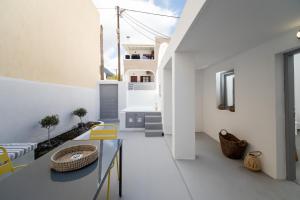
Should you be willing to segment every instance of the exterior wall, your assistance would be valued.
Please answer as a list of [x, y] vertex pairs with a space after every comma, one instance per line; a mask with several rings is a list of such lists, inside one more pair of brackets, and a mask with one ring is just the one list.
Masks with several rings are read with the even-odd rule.
[[147, 71], [135, 70], [128, 70], [125, 76], [125, 80], [129, 82], [131, 81], [130, 77], [133, 76], [137, 76], [137, 82], [141, 82], [141, 76], [150, 76], [151, 80], [152, 83], [153, 81], [154, 83], [155, 79], [153, 72], [151, 70], [151, 74], [147, 74]]
[[155, 73], [157, 68], [157, 65], [155, 60], [142, 60], [144, 59], [136, 60], [126, 60], [125, 58], [124, 63], [124, 74], [131, 70], [140, 70], [151, 71]]
[[163, 69], [162, 73], [163, 79], [161, 88], [162, 92], [162, 96], [161, 101], [162, 101], [161, 105], [162, 115], [163, 126], [163, 130], [165, 134], [173, 134], [172, 129], [172, 105], [173, 104], [172, 97], [172, 68], [167, 68], [169, 69]]
[[[291, 31], [275, 39], [265, 43], [257, 47], [218, 64], [205, 69], [203, 72], [203, 77], [204, 81], [203, 86], [203, 130], [213, 138], [218, 140], [218, 132], [223, 128], [227, 129], [238, 137], [247, 140], [251, 146], [247, 150], [259, 150], [263, 152], [262, 161], [263, 171], [267, 174], [274, 178], [283, 179], [286, 177], [285, 170], [285, 143], [284, 120], [284, 102], [283, 79], [283, 65], [282, 52], [295, 48], [300, 46], [299, 40], [295, 37], [296, 29]], [[222, 111], [217, 109], [216, 104], [216, 72], [230, 69], [235, 69], [235, 84], [236, 112]]]
[[[125, 75], [128, 70], [146, 70], [156, 73], [157, 69], [159, 52], [161, 43], [162, 44], [167, 43], [169, 42], [169, 38], [165, 38], [157, 37], [155, 41], [154, 50], [154, 60], [141, 59], [139, 60], [130, 60], [124, 59], [124, 73]], [[135, 51], [139, 54], [145, 53], [149, 53], [148, 49], [144, 51], [140, 50]], [[130, 54], [134, 53], [136, 52], [131, 51], [127, 52]]]
[[155, 106], [158, 102], [157, 95], [157, 91], [155, 90], [131, 90], [127, 92], [127, 107], [150, 107], [155, 108]]
[[1, 0], [0, 5], [0, 82], [1, 100], [0, 109], [2, 117], [0, 121], [2, 132], [0, 136], [0, 142], [39, 142], [47, 139], [47, 131], [41, 128], [38, 122], [47, 115], [56, 114], [60, 115], [60, 124], [51, 132], [53, 136], [69, 130], [80, 121], [70, 113], [79, 106], [87, 109], [88, 113], [84, 120], [99, 120], [99, 91], [97, 87], [97, 81], [99, 77], [100, 51], [99, 26], [99, 15], [91, 0], [68, 0], [64, 1], [54, 0], [41, 1], [37, 0]]
[[127, 54], [131, 55], [134, 54], [138, 54], [142, 56], [142, 54], [151, 54], [152, 52], [152, 50], [144, 49], [140, 49], [138, 50], [129, 50], [128, 49]]
[[45, 1], [35, 0], [0, 0], [0, 76], [10, 77], [36, 81], [95, 88], [99, 77], [100, 53], [100, 28], [99, 15], [93, 4], [90, 0], [68, 0], [64, 1], [56, 0], [49, 0]]
[[172, 140], [172, 152], [175, 159], [195, 159], [195, 109], [195, 91], [195, 70], [192, 62], [186, 54], [182, 53], [175, 53], [172, 58], [172, 123], [172, 131], [173, 135]]
[[296, 118], [296, 122], [298, 122], [298, 124], [296, 124], [298, 130], [299, 128], [300, 130], [300, 54], [297, 54], [294, 59], [294, 63], [295, 67], [294, 71], [295, 75], [295, 102]]
[[[126, 108], [127, 106], [127, 101], [128, 83], [124, 81], [123, 82], [114, 80], [108, 80], [102, 81], [102, 80], [98, 82], [99, 88], [98, 86], [97, 90], [100, 91], [100, 85], [103, 84], [117, 84], [118, 86], [118, 117], [120, 120], [120, 111]], [[101, 103], [99, 97], [99, 104]], [[100, 111], [101, 113], [101, 110]]]
[[170, 38], [168, 38], [156, 37], [155, 42], [155, 47], [154, 52], [155, 56], [154, 54], [155, 57], [154, 57], [156, 61], [156, 65], [157, 65], [162, 56], [163, 54], [161, 54], [161, 52], [162, 50], [164, 54], [165, 53], [166, 49], [166, 48], [161, 49], [161, 45], [166, 44], [168, 44], [170, 42]]
[[196, 78], [195, 83], [196, 81], [195, 90], [196, 90], [195, 93], [196, 98], [195, 105], [195, 119], [198, 119], [196, 120], [195, 121], [195, 131], [198, 132], [203, 132], [203, 118], [204, 120], [203, 111], [203, 96], [204, 82], [203, 71], [201, 70], [196, 70]]
[[86, 108], [88, 112], [86, 117], [84, 117], [84, 121], [91, 121], [98, 120], [99, 116], [99, 109], [98, 90], [82, 87], [76, 87], [57, 84], [41, 83], [11, 78], [0, 77], [1, 104], [0, 105], [1, 116], [0, 125], [1, 129], [0, 142], [40, 142], [47, 139], [47, 130], [40, 127], [39, 122], [45, 115], [57, 114], [59, 115], [60, 123], [51, 133], [51, 137], [69, 130], [80, 122], [78, 118], [72, 115], [72, 112], [77, 108], [82, 107]]
[[[165, 81], [165, 73], [164, 69], [161, 65], [161, 63], [163, 56], [165, 53], [168, 46], [168, 43], [162, 43], [160, 46], [159, 50], [158, 59], [158, 69], [156, 73], [156, 82], [158, 93], [158, 100], [159, 98], [158, 106], [161, 111], [162, 111], [162, 115], [164, 115], [164, 99], [163, 101], [164, 96], [165, 86], [164, 87]], [[171, 128], [168, 130], [170, 130], [169, 132], [171, 135]], [[170, 82], [170, 86], [171, 88], [171, 84]], [[162, 116], [163, 118], [165, 117], [163, 116]], [[165, 124], [164, 122], [163, 124]], [[165, 131], [164, 133], [166, 133]], [[170, 64], [171, 66], [171, 63]], [[171, 83], [171, 80], [170, 81]]]
[[181, 20], [179, 20], [176, 26], [176, 29], [169, 43], [170, 44], [168, 47], [166, 52], [163, 57], [161, 62], [161, 66], [163, 67], [167, 66], [167, 64], [182, 41], [191, 27], [194, 22], [197, 18], [197, 16], [201, 10], [204, 6], [204, 5], [207, 0], [188, 0], [184, 8], [180, 17]]

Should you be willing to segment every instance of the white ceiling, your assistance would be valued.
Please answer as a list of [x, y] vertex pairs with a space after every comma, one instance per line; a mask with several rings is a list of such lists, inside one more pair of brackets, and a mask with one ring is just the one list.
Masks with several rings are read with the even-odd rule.
[[195, 55], [198, 67], [204, 67], [231, 56], [235, 55], [240, 52], [252, 48], [269, 39], [300, 25], [300, 0], [207, 0], [206, 4], [198, 14], [192, 25], [186, 33], [176, 50], [178, 52], [190, 52]]

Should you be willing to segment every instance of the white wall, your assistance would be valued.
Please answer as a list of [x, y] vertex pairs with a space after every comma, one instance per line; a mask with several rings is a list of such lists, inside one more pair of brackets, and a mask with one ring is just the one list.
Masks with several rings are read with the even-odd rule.
[[166, 69], [162, 69], [163, 78], [162, 89], [162, 99], [161, 97], [162, 105], [162, 114], [163, 126], [163, 130], [165, 134], [172, 134], [172, 103], [173, 105], [172, 98], [172, 69], [168, 68], [164, 68]]
[[[295, 29], [273, 40], [267, 42], [255, 48], [240, 54], [211, 67], [204, 69], [203, 74], [204, 83], [203, 92], [203, 130], [217, 141], [218, 139], [218, 132], [223, 128], [227, 129], [241, 139], [246, 139], [250, 145], [248, 150], [259, 150], [263, 152], [262, 161], [263, 171], [272, 177], [281, 179], [285, 178], [285, 135], [284, 131], [283, 70], [283, 65], [281, 52], [289, 50], [300, 46], [300, 42], [295, 38], [296, 29]], [[222, 111], [217, 109], [216, 102], [216, 72], [234, 69], [235, 75], [236, 112]], [[202, 119], [198, 116], [197, 121]]]
[[[102, 80], [98, 82], [99, 84], [98, 92], [99, 90], [100, 92], [100, 85], [103, 84], [114, 84], [118, 85], [118, 119], [120, 119], [120, 111], [126, 108], [127, 106], [127, 99], [128, 83], [125, 81], [107, 80]], [[100, 93], [99, 95], [99, 106], [100, 104]], [[101, 113], [101, 110], [100, 111]]]
[[71, 114], [74, 109], [81, 107], [86, 108], [88, 112], [86, 117], [84, 117], [84, 121], [94, 120], [98, 120], [99, 116], [99, 97], [98, 90], [89, 88], [67, 86], [65, 85], [44, 83], [10, 78], [0, 77], [0, 128], [1, 126], [0, 142], [39, 142], [47, 139], [47, 130], [41, 128], [38, 122], [47, 115], [55, 114], [59, 114], [60, 123], [51, 134], [53, 136], [69, 130], [79, 122], [79, 119]]
[[124, 81], [122, 82], [118, 82], [118, 96], [119, 94], [118, 98], [119, 116], [120, 119], [120, 111], [126, 108], [127, 106], [127, 97], [128, 87], [128, 83]]
[[163, 68], [167, 66], [167, 64], [180, 44], [193, 23], [194, 23], [197, 18], [197, 16], [203, 7], [204, 3], [205, 4], [206, 0], [188, 0], [185, 4], [184, 8], [180, 17], [181, 20], [179, 20], [176, 26], [176, 29], [170, 40], [169, 45], [159, 65], [163, 67]]
[[156, 103], [157, 105], [158, 103], [158, 94], [157, 90], [131, 90], [127, 91], [127, 107], [148, 106], [146, 107], [150, 106], [154, 108]]
[[195, 159], [195, 106], [195, 101], [196, 97], [195, 92], [196, 92], [195, 85], [196, 85], [195, 78], [195, 70], [193, 65], [187, 54], [181, 53], [176, 53], [172, 58], [172, 131], [173, 135], [172, 140], [172, 152], [175, 159]]
[[298, 124], [297, 128], [300, 129], [300, 53], [296, 55], [295, 55], [294, 59], [294, 63], [295, 69], [294, 67], [295, 81], [295, 104], [296, 116], [296, 120], [298, 123]]
[[[128, 70], [126, 73], [125, 77], [125, 81], [126, 81], [130, 82], [131, 80], [131, 76], [137, 76], [137, 82], [141, 82], [141, 76], [150, 76], [151, 78], [151, 82], [155, 82], [156, 77], [155, 79], [154, 74], [152, 71], [142, 70]], [[147, 72], [151, 72], [152, 73], [147, 73]]]
[[196, 70], [196, 77], [195, 79], [196, 83], [195, 87], [196, 91], [195, 93], [196, 97], [195, 106], [195, 115], [197, 120], [195, 122], [195, 126], [196, 132], [203, 132], [203, 95], [204, 83], [203, 70]]

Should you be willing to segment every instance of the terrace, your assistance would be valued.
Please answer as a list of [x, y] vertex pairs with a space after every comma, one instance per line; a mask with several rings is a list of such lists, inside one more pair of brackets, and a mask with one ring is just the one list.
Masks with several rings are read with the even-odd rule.
[[[1, 126], [0, 143], [0, 199], [51, 200], [113, 199], [138, 200], [214, 200], [218, 199], [233, 200], [299, 200], [300, 192], [299, 182], [300, 168], [298, 155], [300, 154], [299, 113], [300, 37], [300, 4], [298, 0], [289, 0], [285, 2], [279, 0], [253, 1], [241, 0], [207, 1], [191, 0], [187, 2], [172, 38], [156, 37], [153, 44], [125, 44], [124, 69], [123, 80], [100, 80], [100, 30], [99, 13], [91, 1], [72, 0], [73, 3], [29, 0], [25, 1], [11, 0], [0, 2], [0, 30], [0, 55]], [[239, 158], [231, 159], [226, 150], [234, 151], [237, 146], [248, 148], [238, 149]], [[228, 139], [221, 133], [224, 128], [237, 137]]]

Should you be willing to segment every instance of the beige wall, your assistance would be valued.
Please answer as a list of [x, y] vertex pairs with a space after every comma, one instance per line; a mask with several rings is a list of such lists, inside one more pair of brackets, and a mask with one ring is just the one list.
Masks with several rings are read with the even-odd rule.
[[154, 51], [154, 47], [153, 46], [153, 50], [146, 49], [131, 50], [129, 50], [128, 49], [127, 54], [131, 54], [129, 55], [134, 54], [141, 54], [139, 55], [144, 54], [151, 54], [152, 52], [153, 51]]
[[125, 77], [125, 81], [129, 81], [130, 83], [130, 77], [133, 76], [137, 76], [137, 81], [140, 82], [141, 82], [141, 76], [150, 76], [151, 80], [152, 83], [153, 81], [154, 83], [155, 79], [153, 71], [152, 73], [146, 73], [149, 71], [133, 70], [129, 70], [128, 72], [127, 70], [127, 75]]
[[91, 0], [0, 0], [0, 76], [10, 77], [29, 80], [77, 86], [90, 87], [95, 87], [99, 77], [100, 49], [99, 45], [100, 41], [99, 36], [99, 15]]
[[153, 71], [151, 72], [155, 73], [157, 68], [157, 64], [156, 60], [142, 60], [144, 59], [137, 60], [139, 59], [127, 60], [125, 58], [124, 63], [124, 72], [126, 75], [128, 71], [133, 70], [140, 70]]

